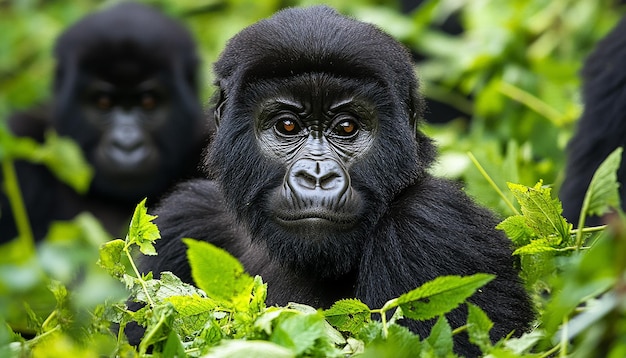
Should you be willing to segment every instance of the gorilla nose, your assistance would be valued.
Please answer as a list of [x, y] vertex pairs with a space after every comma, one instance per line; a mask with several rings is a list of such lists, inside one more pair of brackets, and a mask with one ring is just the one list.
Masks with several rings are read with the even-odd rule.
[[349, 179], [347, 174], [339, 164], [333, 160], [323, 160], [301, 159], [293, 164], [289, 174], [288, 183], [291, 188], [299, 192], [304, 191], [305, 193], [311, 191], [318, 191], [322, 193], [339, 196], [343, 194], [349, 185]]
[[134, 126], [120, 126], [114, 130], [111, 137], [112, 141], [112, 145], [117, 148], [124, 151], [132, 151], [143, 145], [144, 141], [144, 137], [139, 129]]

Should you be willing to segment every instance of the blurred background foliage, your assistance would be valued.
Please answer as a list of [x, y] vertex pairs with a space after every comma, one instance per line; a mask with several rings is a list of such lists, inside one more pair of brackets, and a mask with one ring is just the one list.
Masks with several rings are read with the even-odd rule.
[[[564, 150], [581, 110], [578, 73], [582, 62], [593, 46], [620, 18], [623, 8], [618, 0], [405, 0], [337, 0], [325, 1], [303, 0], [144, 0], [188, 25], [197, 40], [203, 61], [202, 100], [206, 104], [213, 90], [211, 64], [215, 60], [228, 39], [244, 27], [285, 7], [326, 3], [345, 13], [376, 24], [404, 43], [414, 53], [424, 95], [432, 101], [424, 114], [430, 124], [424, 129], [438, 140], [441, 156], [435, 170], [436, 174], [464, 180], [467, 191], [480, 201], [504, 215], [511, 214], [498, 196], [470, 162], [466, 152], [471, 151], [502, 188], [506, 181], [531, 185], [539, 179], [558, 188], [564, 160]], [[51, 53], [56, 37], [69, 25], [88, 13], [111, 5], [114, 1], [78, 0], [2, 0], [0, 6], [0, 119], [13, 112], [49, 100], [54, 63]]]

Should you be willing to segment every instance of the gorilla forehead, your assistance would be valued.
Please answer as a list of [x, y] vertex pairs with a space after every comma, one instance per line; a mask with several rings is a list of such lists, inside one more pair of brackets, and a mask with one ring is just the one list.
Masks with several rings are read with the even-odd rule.
[[69, 60], [97, 64], [107, 63], [120, 58], [134, 58], [142, 64], [151, 63], [156, 66], [166, 64], [173, 58], [172, 53], [176, 53], [193, 64], [198, 61], [192, 36], [181, 24], [165, 16], [158, 11], [148, 6], [137, 3], [128, 2], [118, 4], [99, 12], [88, 15], [73, 25], [60, 36], [56, 44], [54, 52], [58, 62]]
[[245, 29], [229, 41], [226, 48], [215, 65], [218, 83], [225, 91], [236, 90], [237, 84], [246, 83], [255, 79], [283, 77], [306, 72], [325, 72], [346, 75], [356, 78], [376, 79], [395, 91], [401, 102], [408, 103], [408, 98], [418, 88], [409, 54], [403, 46], [375, 26], [342, 16], [327, 6], [314, 6], [316, 7], [286, 9]]
[[243, 99], [254, 107], [263, 106], [269, 101], [273, 101], [277, 98], [286, 98], [301, 103], [306, 107], [312, 105], [327, 110], [337, 103], [349, 101], [357, 101], [361, 103], [369, 103], [372, 107], [375, 106], [379, 109], [393, 105], [387, 93], [379, 82], [360, 80], [349, 77], [339, 76], [329, 73], [310, 72], [288, 77], [269, 79], [250, 82], [243, 87], [245, 95]]

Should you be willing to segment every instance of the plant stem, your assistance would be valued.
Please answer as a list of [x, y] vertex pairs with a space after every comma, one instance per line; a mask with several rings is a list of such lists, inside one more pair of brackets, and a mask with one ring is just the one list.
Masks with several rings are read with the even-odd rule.
[[584, 224], [586, 219], [586, 212], [589, 205], [590, 197], [590, 196], [586, 194], [583, 200], [583, 202], [581, 212], [579, 217], [578, 228], [579, 228], [576, 232], [576, 236], [575, 245], [577, 249], [578, 251], [582, 245], [583, 234], [583, 230], [580, 230], [580, 228], [584, 228]]
[[553, 347], [540, 356], [538, 357], [541, 358], [545, 358], [550, 357], [561, 348], [560, 344]]
[[504, 194], [493, 180], [489, 175], [471, 152], [466, 152], [470, 159], [490, 185], [499, 195], [502, 199], [515, 215], [520, 215], [519, 211], [515, 208], [513, 204], [506, 198]]
[[573, 234], [578, 234], [579, 231], [582, 231], [582, 233], [591, 233], [598, 232], [602, 231], [606, 229], [607, 225], [600, 225], [602, 226], [587, 227], [575, 229], [572, 229], [570, 232]]
[[138, 279], [146, 296], [146, 299], [151, 307], [154, 307], [154, 302], [150, 296], [149, 292], [144, 280], [143, 280], [139, 271], [136, 265], [135, 264], [129, 249], [130, 246], [128, 238], [126, 238], [126, 244], [124, 248], [124, 251], [129, 260], [134, 273]]
[[458, 327], [452, 331], [452, 335], [456, 335], [467, 330], [468, 329], [468, 325], [465, 325]]
[[568, 329], [568, 321], [567, 317], [564, 317], [563, 320], [561, 336], [560, 348], [560, 352], [559, 356], [562, 357], [566, 357], [567, 355], [567, 347], [568, 341], [567, 337]]
[[398, 307], [398, 300], [396, 299], [391, 299], [385, 303], [381, 309], [377, 310], [373, 310], [370, 312], [375, 313], [379, 313], [381, 317], [381, 320], [383, 332], [383, 337], [386, 339], [388, 335], [388, 327], [387, 323], [386, 312], [390, 310], [391, 309]]
[[559, 112], [545, 102], [530, 93], [503, 81], [500, 84], [499, 91], [506, 96], [526, 106], [532, 110], [546, 118], [557, 127], [562, 127], [565, 123], [564, 116]]
[[34, 251], [34, 238], [26, 209], [24, 203], [13, 161], [9, 158], [5, 157], [2, 161], [2, 168], [4, 179], [4, 189], [10, 204], [14, 218], [18, 234], [18, 239], [21, 243], [21, 245], [26, 252], [26, 254], [20, 256], [26, 259], [29, 258]]

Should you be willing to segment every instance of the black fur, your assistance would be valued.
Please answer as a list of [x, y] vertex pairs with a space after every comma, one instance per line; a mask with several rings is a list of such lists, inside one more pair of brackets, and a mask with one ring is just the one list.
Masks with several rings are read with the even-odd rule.
[[[563, 215], [571, 222], [577, 225], [584, 197], [594, 173], [607, 156], [618, 147], [626, 145], [626, 65], [626, 17], [605, 37], [599, 42], [584, 64], [582, 72], [583, 89], [582, 96], [584, 111], [577, 125], [577, 131], [568, 144], [568, 154], [565, 178], [559, 194], [563, 204]], [[618, 172], [618, 181], [622, 184], [619, 191], [623, 209], [626, 204], [626, 189], [622, 183], [626, 183], [626, 166], [622, 155], [622, 164]], [[602, 225], [602, 219], [598, 217], [589, 217], [586, 222], [587, 226]]]
[[[59, 181], [43, 166], [17, 161], [16, 166], [28, 213], [36, 239], [40, 240], [45, 236], [52, 220], [69, 220], [82, 211], [90, 211], [100, 219], [111, 234], [122, 235], [135, 206], [145, 196], [153, 202], [181, 177], [190, 178], [199, 175], [198, 165], [207, 134], [198, 97], [198, 58], [193, 38], [183, 26], [150, 7], [133, 3], [123, 3], [87, 16], [66, 30], [57, 40], [54, 52], [57, 63], [54, 81], [53, 104], [15, 115], [10, 118], [9, 125], [14, 135], [33, 138], [42, 143], [46, 131], [55, 130], [61, 136], [71, 137], [79, 144], [89, 162], [94, 166], [95, 175], [88, 194], [80, 195]], [[102, 114], [91, 115], [101, 122], [91, 120], [85, 108], [91, 105], [85, 96], [94, 80], [105, 80], [120, 88], [129, 87], [151, 78], [159, 82], [167, 96], [162, 123], [154, 126], [148, 113], [137, 126], [155, 155], [151, 169], [143, 171], [132, 165], [123, 180], [113, 179], [97, 164], [98, 148], [103, 139], [106, 122]], [[0, 242], [10, 241], [17, 234], [6, 196], [0, 199], [2, 214], [0, 220]], [[125, 104], [129, 101], [124, 94], [114, 94], [113, 99]], [[109, 170], [117, 170], [115, 165], [109, 165]]]
[[[186, 282], [193, 282], [181, 238], [189, 237], [207, 241], [224, 248], [237, 257], [252, 275], [261, 275], [268, 284], [269, 304], [287, 304], [290, 300], [326, 308], [340, 298], [357, 297], [372, 307], [380, 307], [387, 301], [441, 275], [468, 275], [481, 272], [494, 274], [498, 277], [469, 300], [486, 311], [495, 324], [491, 338], [498, 339], [513, 331], [518, 335], [528, 329], [533, 317], [531, 304], [514, 266], [509, 240], [494, 228], [498, 222], [487, 210], [474, 204], [455, 183], [432, 177], [427, 171], [434, 158], [435, 148], [422, 132], [415, 130], [421, 103], [410, 57], [403, 47], [386, 34], [373, 26], [344, 17], [326, 6], [301, 9], [287, 9], [242, 31], [231, 40], [215, 66], [220, 93], [216, 111], [220, 124], [208, 154], [207, 164], [212, 180], [196, 180], [181, 184], [156, 212], [163, 239], [157, 242], [159, 256], [145, 258], [140, 265], [144, 272], [172, 271]], [[348, 167], [351, 184], [361, 201], [357, 211], [358, 225], [346, 230], [321, 229], [321, 234], [302, 231], [300, 235], [284, 228], [274, 219], [268, 202], [276, 188], [281, 186], [287, 169], [284, 161], [265, 155], [258, 145], [255, 108], [262, 97], [291, 90], [289, 82], [311, 87], [311, 97], [340, 91], [366, 97], [375, 107], [374, 143], [367, 149], [352, 148], [356, 153]], [[456, 352], [465, 355], [478, 355], [478, 349], [469, 343], [465, 335], [456, 340]], [[417, 322], [406, 320], [404, 324], [425, 338], [433, 322]], [[447, 315], [454, 328], [466, 323], [466, 310], [458, 309]], [[317, 78], [327, 79], [325, 87], [315, 88]], [[138, 341], [138, 332], [130, 332], [131, 340]]]

